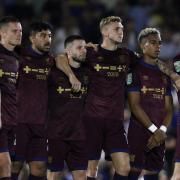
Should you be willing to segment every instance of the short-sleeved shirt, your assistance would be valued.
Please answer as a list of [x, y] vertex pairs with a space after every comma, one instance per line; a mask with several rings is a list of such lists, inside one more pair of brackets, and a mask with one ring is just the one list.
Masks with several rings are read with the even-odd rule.
[[63, 72], [59, 70], [55, 67], [54, 66], [50, 74], [49, 81], [49, 109], [48, 132], [48, 138], [59, 138], [65, 140], [81, 140], [85, 138], [84, 126], [82, 120], [82, 115], [84, 107], [85, 98], [86, 98], [87, 91], [89, 80], [88, 71], [85, 67], [73, 68], [72, 69], [77, 78], [81, 81], [82, 85], [81, 89], [79, 92], [75, 92], [71, 89], [71, 85], [68, 78]]
[[[173, 66], [176, 73], [178, 73], [179, 76], [180, 74], [180, 54], [179, 54], [175, 56], [173, 60]], [[178, 98], [179, 104], [180, 102], [180, 91], [177, 92]]]
[[[180, 117], [178, 114], [177, 127], [177, 141], [175, 157], [174, 156], [175, 162], [178, 162], [179, 164], [180, 160]], [[179, 54], [175, 56], [173, 60], [173, 66], [176, 73], [178, 73], [179, 76], [180, 74], [180, 54]], [[180, 106], [180, 91], [177, 92], [179, 104]]]
[[6, 48], [1, 45], [0, 46], [0, 118], [1, 124], [12, 125], [16, 125], [17, 121], [17, 98], [16, 89], [18, 74], [19, 61], [19, 57], [12, 51], [7, 50]]
[[[142, 60], [141, 59], [139, 65], [132, 71], [133, 72], [128, 74], [127, 79], [128, 92], [139, 92], [140, 94], [140, 104], [143, 109], [154, 124], [159, 127], [162, 123], [164, 119], [166, 114], [165, 105], [165, 96], [171, 96], [171, 82], [168, 76], [167, 76], [158, 69], [158, 67], [147, 63]], [[133, 113], [131, 118], [136, 120], [135, 115], [134, 117]]]
[[18, 91], [18, 122], [20, 123], [35, 124], [44, 124], [47, 119], [47, 110], [48, 90], [48, 76], [51, 68], [54, 63], [54, 58], [49, 54], [41, 54], [43, 55], [36, 53], [32, 48], [28, 48], [21, 51], [21, 57], [19, 74]]
[[126, 76], [130, 68], [136, 64], [137, 60], [137, 56], [131, 51], [124, 48], [118, 48], [117, 50], [113, 51], [108, 50], [104, 49], [99, 45], [97, 52], [92, 49], [88, 49], [87, 54], [87, 61], [86, 61], [90, 68], [91, 72], [91, 82], [89, 88], [85, 109], [85, 114], [88, 116], [97, 118], [116, 119], [123, 119], [124, 115], [125, 88]]

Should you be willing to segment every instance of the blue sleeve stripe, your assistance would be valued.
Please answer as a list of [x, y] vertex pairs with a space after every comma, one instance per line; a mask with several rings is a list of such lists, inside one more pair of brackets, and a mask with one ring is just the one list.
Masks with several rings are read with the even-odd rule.
[[134, 92], [132, 91], [139, 92], [140, 92], [140, 88], [138, 87], [131, 87], [127, 88], [128, 93], [129, 92]]

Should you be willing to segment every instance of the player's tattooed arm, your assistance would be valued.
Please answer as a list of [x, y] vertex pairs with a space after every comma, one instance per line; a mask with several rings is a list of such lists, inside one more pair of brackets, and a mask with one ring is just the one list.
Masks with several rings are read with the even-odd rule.
[[56, 67], [64, 72], [68, 77], [73, 89], [77, 91], [79, 91], [81, 88], [81, 83], [77, 78], [73, 72], [68, 62], [68, 58], [66, 54], [60, 54], [58, 55], [57, 55], [55, 59], [56, 61]]
[[156, 60], [156, 64], [162, 72], [169, 76], [173, 81], [176, 89], [177, 91], [180, 90], [180, 76], [175, 72], [174, 71], [172, 67], [166, 63], [158, 59]]

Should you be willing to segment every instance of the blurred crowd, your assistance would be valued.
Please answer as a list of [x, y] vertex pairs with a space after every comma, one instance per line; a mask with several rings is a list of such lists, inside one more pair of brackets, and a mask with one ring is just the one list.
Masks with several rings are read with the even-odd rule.
[[63, 51], [63, 42], [66, 36], [73, 34], [80, 34], [85, 37], [86, 40], [95, 43], [99, 43], [101, 40], [98, 25], [101, 18], [110, 15], [120, 16], [122, 18], [124, 27], [124, 44], [133, 50], [137, 50], [137, 35], [143, 27], [156, 27], [162, 32], [163, 44], [161, 54], [161, 58], [167, 59], [172, 58], [176, 53], [180, 51], [180, 26], [179, 21], [180, 15], [180, 11], [178, 11], [178, 0], [103, 0], [35, 0], [0, 0], [0, 16], [7, 15], [14, 15], [21, 19], [23, 26], [24, 37], [26, 36], [29, 24], [33, 21], [38, 20], [44, 20], [50, 22], [55, 28], [55, 33], [52, 51], [56, 54]]

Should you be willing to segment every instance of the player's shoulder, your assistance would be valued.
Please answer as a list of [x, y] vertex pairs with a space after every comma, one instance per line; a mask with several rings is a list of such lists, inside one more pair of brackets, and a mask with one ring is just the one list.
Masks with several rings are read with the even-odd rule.
[[96, 49], [93, 47], [87, 47], [86, 50], [87, 48], [87, 53], [94, 53], [98, 51], [100, 49], [98, 48], [99, 46], [98, 44]]
[[180, 73], [180, 54], [177, 54], [173, 59], [173, 65], [176, 72], [176, 73]]
[[66, 77], [65, 73], [61, 70], [56, 67], [56, 64], [53, 64], [50, 71], [49, 76], [49, 77], [53, 79], [57, 79], [58, 77], [62, 77], [62, 78]]
[[54, 64], [55, 66], [55, 57], [52, 53], [48, 53], [45, 57], [45, 61], [48, 66], [53, 67]]
[[136, 52], [131, 50], [126, 47], [119, 47], [118, 49], [121, 54], [126, 54], [133, 57], [140, 58], [140, 55]]
[[173, 59], [175, 61], [179, 60], [180, 62], [180, 53], [176, 55], [175, 56]]

